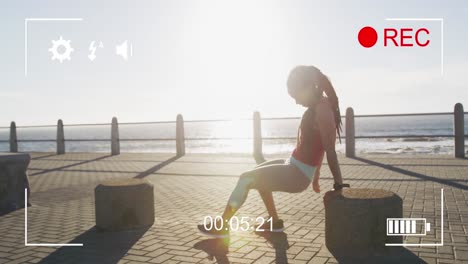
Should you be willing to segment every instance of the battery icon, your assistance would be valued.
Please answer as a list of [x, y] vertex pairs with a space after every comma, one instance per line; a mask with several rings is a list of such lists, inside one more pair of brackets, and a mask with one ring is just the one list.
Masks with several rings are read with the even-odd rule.
[[430, 230], [430, 223], [427, 223], [425, 218], [387, 218], [387, 236], [425, 236]]

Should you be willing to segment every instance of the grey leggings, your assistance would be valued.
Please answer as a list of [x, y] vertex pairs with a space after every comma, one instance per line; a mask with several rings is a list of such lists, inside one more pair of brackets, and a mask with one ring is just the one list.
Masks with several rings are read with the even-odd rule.
[[294, 165], [288, 163], [282, 159], [278, 159], [276, 160], [268, 161], [258, 165], [252, 170], [245, 172], [240, 176], [236, 186], [229, 199], [228, 204], [235, 209], [239, 209], [246, 199], [250, 189], [256, 189], [260, 192], [269, 192], [278, 191], [292, 193], [298, 193], [304, 191], [310, 184], [310, 179], [304, 175], [300, 169]]

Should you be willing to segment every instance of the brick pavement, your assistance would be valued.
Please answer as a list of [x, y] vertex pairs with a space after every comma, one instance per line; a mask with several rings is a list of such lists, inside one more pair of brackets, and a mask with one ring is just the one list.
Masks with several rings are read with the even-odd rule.
[[[117, 156], [95, 153], [71, 153], [57, 156], [51, 153], [31, 153], [33, 159], [29, 167], [33, 206], [28, 209], [28, 243], [84, 243], [84, 247], [24, 247], [24, 209], [0, 217], [0, 263], [213, 263], [199, 247], [218, 245], [220, 241], [207, 238], [197, 231], [196, 224], [203, 221], [204, 216], [221, 214], [240, 173], [256, 165], [250, 155], [232, 155], [188, 154], [169, 163], [162, 163], [171, 158], [173, 154], [122, 154]], [[404, 217], [426, 217], [436, 230], [423, 237], [407, 239], [408, 243], [436, 243], [440, 241], [440, 188], [445, 188], [444, 247], [410, 247], [398, 253], [400, 257], [407, 257], [406, 261], [434, 263], [468, 263], [468, 160], [442, 156], [427, 156], [371, 155], [353, 159], [338, 156], [345, 180], [354, 187], [387, 189], [397, 193], [404, 199]], [[278, 237], [283, 243], [286, 239], [290, 247], [278, 247], [274, 249], [265, 239], [250, 232], [234, 232], [230, 239], [229, 254], [216, 256], [218, 263], [272, 263], [277, 262], [302, 263], [338, 263], [324, 245], [324, 209], [321, 195], [315, 193], [310, 189], [298, 194], [273, 193], [280, 216], [285, 222], [287, 237]], [[101, 180], [119, 178], [142, 177], [151, 181], [155, 187], [155, 223], [151, 228], [113, 233], [96, 232], [94, 228], [94, 188]], [[251, 191], [245, 204], [238, 213], [239, 217], [246, 216], [250, 217], [267, 216], [266, 210], [257, 192]], [[332, 186], [332, 177], [325, 163], [322, 168], [322, 192]], [[402, 259], [396, 258], [389, 261], [403, 263]]]

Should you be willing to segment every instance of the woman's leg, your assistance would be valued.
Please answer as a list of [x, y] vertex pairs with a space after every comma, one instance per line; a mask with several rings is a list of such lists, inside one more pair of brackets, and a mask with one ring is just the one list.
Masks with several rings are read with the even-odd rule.
[[223, 214], [223, 219], [229, 221], [230, 219], [242, 205], [246, 199], [250, 189], [256, 189], [264, 194], [262, 197], [268, 210], [272, 213], [271, 217], [275, 216], [276, 212], [271, 192], [276, 191], [280, 191], [294, 193], [301, 192], [307, 188], [311, 181], [295, 166], [291, 164], [284, 164], [282, 165], [269, 165], [256, 168], [241, 175], [235, 188], [230, 197], [227, 205]]
[[279, 219], [274, 202], [273, 196], [271, 191], [263, 191], [259, 190], [259, 193], [267, 209], [269, 216], [274, 220], [272, 221], [276, 221]]
[[[277, 221], [279, 217], [278, 217], [274, 202], [273, 195], [271, 191], [264, 191], [258, 190], [259, 193], [267, 209], [269, 216], [272, 217], [273, 221]], [[279, 164], [283, 164], [287, 161], [283, 159], [274, 159], [276, 160], [272, 160], [264, 162], [256, 166], [256, 168], [265, 166], [270, 165]]]
[[254, 179], [253, 177], [245, 173], [243, 173], [239, 178], [238, 182], [237, 182], [236, 186], [231, 194], [222, 217], [224, 220], [229, 221], [235, 213], [242, 205], [245, 201], [247, 197], [248, 193], [252, 186]]
[[283, 159], [273, 159], [275, 160], [266, 161], [255, 166], [255, 168], [257, 168], [269, 165], [280, 164], [284, 164], [285, 162], [285, 160]]
[[[275, 207], [273, 197], [271, 192], [267, 191], [259, 191], [260, 194], [270, 215], [274, 220], [278, 219], [278, 218]], [[241, 197], [230, 199], [231, 200], [245, 200], [247, 193], [245, 193], [245, 183], [243, 182], [238, 184], [233, 192], [234, 193], [243, 193], [238, 195]], [[274, 159], [276, 160], [272, 160], [264, 162], [256, 166], [255, 168], [258, 168], [270, 165], [280, 164], [284, 164], [286, 160], [282, 159]], [[232, 210], [230, 206], [227, 206], [224, 215], [223, 213], [223, 218], [228, 218], [232, 217], [232, 213], [231, 215]], [[239, 188], [241, 189], [236, 189]]]

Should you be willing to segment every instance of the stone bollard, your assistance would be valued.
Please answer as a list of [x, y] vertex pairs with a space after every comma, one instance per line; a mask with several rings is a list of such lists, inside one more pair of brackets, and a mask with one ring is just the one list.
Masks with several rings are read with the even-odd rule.
[[19, 208], [23, 208], [25, 204], [24, 197], [25, 199], [25, 189], [27, 189], [29, 201], [30, 196], [29, 182], [27, 173], [27, 169], [31, 159], [29, 154], [25, 153], [0, 153], [0, 216], [4, 213], [10, 212]]
[[95, 202], [96, 226], [98, 230], [111, 231], [117, 231], [129, 229], [133, 229], [147, 226], [151, 226], [154, 222], [154, 203], [153, 184], [143, 179], [131, 179], [121, 179], [106, 181], [98, 185], [95, 189]]
[[461, 103], [457, 103], [454, 108], [454, 144], [455, 150], [454, 150], [456, 159], [457, 158], [464, 158], [465, 156], [465, 136], [464, 131], [465, 127], [464, 122], [464, 113], [463, 106]]
[[348, 189], [346, 188], [341, 191], [330, 191], [326, 193], [324, 197], [325, 211], [325, 238], [326, 246], [333, 255], [342, 257], [355, 258], [364, 258], [384, 254], [389, 251], [384, 243], [402, 243], [402, 236], [386, 236], [386, 218], [402, 218], [402, 199], [397, 195], [390, 191], [378, 189]]
[[345, 143], [346, 151], [346, 157], [355, 157], [355, 123], [354, 112], [353, 108], [349, 107], [348, 107], [346, 111], [346, 119], [345, 124], [346, 128], [345, 130], [346, 136], [345, 140], [346, 144]]
[[255, 111], [253, 115], [253, 156], [257, 164], [260, 164], [266, 161], [263, 154], [262, 145], [262, 136], [261, 121], [261, 117], [259, 111]]

